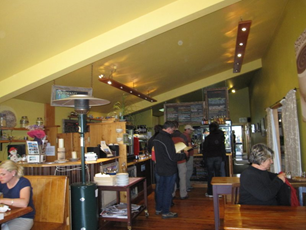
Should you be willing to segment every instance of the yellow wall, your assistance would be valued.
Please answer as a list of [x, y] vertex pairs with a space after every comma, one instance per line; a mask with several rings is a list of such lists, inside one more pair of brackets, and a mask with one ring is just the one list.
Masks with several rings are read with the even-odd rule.
[[249, 96], [249, 92], [248, 88], [242, 88], [244, 89], [237, 90], [236, 93], [229, 93], [229, 104], [230, 118], [233, 124], [238, 123], [239, 123], [239, 118], [246, 117], [250, 117], [250, 111]]
[[[0, 112], [6, 110], [8, 110], [14, 113], [16, 118], [16, 124], [15, 128], [20, 127], [20, 120], [22, 116], [27, 116], [29, 120], [29, 125], [32, 125], [36, 123], [36, 122], [37, 117], [41, 117], [44, 118], [44, 104], [14, 99], [12, 99], [7, 101], [0, 104]], [[26, 135], [27, 137], [27, 131], [19, 131], [13, 130], [15, 131], [2, 131], [5, 133], [9, 136], [13, 136], [14, 139], [23, 139]], [[2, 149], [2, 151], [0, 151], [0, 160], [4, 160], [7, 159], [7, 145], [9, 144], [3, 144]], [[25, 142], [15, 142], [17, 143], [12, 143], [15, 144], [25, 144]]]
[[[259, 71], [250, 88], [251, 109], [252, 119], [260, 121], [259, 120], [266, 115], [265, 109], [283, 98], [287, 94], [289, 90], [299, 87], [296, 68], [294, 43], [299, 36], [306, 28], [306, 0], [301, 0], [297, 1], [289, 1], [285, 11], [283, 20], [278, 29], [265, 57], [263, 59], [263, 67], [261, 71]], [[306, 142], [304, 141], [306, 136], [306, 123], [302, 122], [299, 95], [297, 90], [297, 103], [298, 107], [299, 123], [301, 142], [302, 159], [303, 163], [303, 171], [306, 167]], [[254, 143], [262, 142], [262, 137], [258, 134], [254, 139]]]

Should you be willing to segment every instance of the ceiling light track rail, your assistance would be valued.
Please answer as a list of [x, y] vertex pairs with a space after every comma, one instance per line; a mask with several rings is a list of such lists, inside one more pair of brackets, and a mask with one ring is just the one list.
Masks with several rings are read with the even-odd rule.
[[123, 84], [119, 83], [119, 82], [112, 79], [111, 78], [99, 77], [99, 81], [100, 81], [108, 85], [112, 86], [128, 93], [150, 102], [157, 102], [157, 100], [149, 96], [139, 92], [138, 91]]
[[241, 68], [244, 56], [245, 56], [245, 51], [249, 34], [252, 21], [250, 20], [246, 20], [248, 21], [241, 21], [238, 23], [237, 40], [236, 39], [235, 53], [234, 60], [233, 73], [239, 73], [241, 70]]

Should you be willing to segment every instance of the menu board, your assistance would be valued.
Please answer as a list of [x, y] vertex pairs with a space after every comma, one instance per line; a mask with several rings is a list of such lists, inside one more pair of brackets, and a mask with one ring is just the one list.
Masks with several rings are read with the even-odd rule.
[[229, 118], [228, 105], [228, 89], [226, 88], [218, 88], [216, 89], [210, 89], [206, 90], [206, 95], [207, 109], [207, 113], [208, 119], [220, 117], [224, 117]]
[[181, 124], [200, 124], [203, 119], [204, 115], [204, 102], [200, 101], [202, 102], [182, 103], [177, 103], [165, 104], [164, 107], [164, 111], [165, 115], [164, 117], [165, 121], [178, 121], [180, 125]]

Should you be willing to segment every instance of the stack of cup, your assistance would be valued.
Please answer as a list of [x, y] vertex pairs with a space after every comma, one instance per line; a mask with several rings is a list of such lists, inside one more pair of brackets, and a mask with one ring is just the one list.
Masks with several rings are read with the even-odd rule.
[[58, 152], [58, 160], [65, 160], [65, 152], [64, 143], [64, 139], [59, 139], [59, 143], [58, 147], [59, 146], [57, 150]]

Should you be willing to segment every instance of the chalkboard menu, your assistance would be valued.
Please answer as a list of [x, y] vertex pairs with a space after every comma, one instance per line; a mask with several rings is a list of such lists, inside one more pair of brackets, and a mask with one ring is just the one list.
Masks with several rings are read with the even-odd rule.
[[206, 96], [207, 110], [207, 118], [209, 119], [213, 118], [222, 117], [229, 118], [228, 105], [228, 89], [226, 88], [218, 88], [216, 89], [209, 89], [205, 91]]
[[164, 117], [165, 121], [175, 121], [175, 120], [179, 122], [179, 124], [200, 124], [203, 119], [204, 115], [204, 102], [200, 101], [202, 102], [182, 103], [173, 103], [165, 104], [164, 107]]

